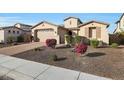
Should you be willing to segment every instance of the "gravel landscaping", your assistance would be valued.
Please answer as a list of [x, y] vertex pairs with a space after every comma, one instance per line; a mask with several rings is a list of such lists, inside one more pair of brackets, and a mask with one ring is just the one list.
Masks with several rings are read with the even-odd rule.
[[9, 44], [8, 42], [8, 44], [0, 43], [0, 48], [9, 47], [17, 45], [25, 44], [27, 43], [13, 43]]
[[[71, 48], [62, 48], [54, 49], [48, 48], [44, 46], [37, 50], [38, 49], [33, 49], [25, 52], [14, 55], [13, 56], [29, 60], [36, 61], [36, 62], [48, 64], [70, 69], [84, 72], [92, 74], [109, 78], [116, 79], [124, 79], [124, 50], [123, 46], [122, 48], [96, 48], [88, 47], [88, 50], [84, 55], [80, 56], [74, 53]], [[55, 61], [51, 60], [51, 56], [56, 54], [58, 57], [57, 61]]]

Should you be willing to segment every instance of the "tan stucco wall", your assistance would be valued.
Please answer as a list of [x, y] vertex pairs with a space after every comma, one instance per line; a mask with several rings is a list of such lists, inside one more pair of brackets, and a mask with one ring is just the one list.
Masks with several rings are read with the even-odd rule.
[[68, 30], [61, 27], [59, 27], [58, 30], [58, 34], [60, 37], [60, 43], [65, 43], [65, 36]]
[[124, 29], [124, 16], [123, 16], [120, 21], [120, 28], [123, 29]]
[[57, 44], [59, 44], [59, 37], [57, 33], [58, 33], [58, 27], [47, 23], [43, 23], [39, 25], [32, 29], [32, 34], [34, 37], [34, 31], [40, 29], [46, 29], [51, 28], [55, 31], [44, 32], [46, 31], [39, 31], [37, 32], [37, 36], [40, 40], [41, 42], [45, 42], [47, 38], [48, 39], [53, 38], [57, 40]]
[[[95, 23], [86, 24], [88, 25], [82, 26], [80, 28], [79, 35], [81, 36], [85, 36], [85, 28], [92, 27], [101, 27], [101, 38], [96, 38], [99, 40], [101, 40], [106, 43], [109, 44], [109, 37], [106, 25], [101, 24], [97, 23], [93, 22]], [[95, 37], [94, 36], [94, 38], [95, 38]]]
[[4, 41], [4, 30], [0, 30], [0, 42], [3, 43]]
[[120, 23], [117, 23], [117, 27], [114, 32], [114, 33], [121, 32], [123, 31], [120, 29]]
[[[70, 28], [77, 27], [79, 23], [77, 19], [73, 18], [71, 18], [69, 19], [64, 21], [64, 27], [66, 28]], [[70, 23], [71, 21], [71, 25]]]
[[79, 31], [77, 30], [72, 30], [72, 34], [73, 36], [78, 35]]
[[115, 33], [124, 31], [124, 16], [123, 16], [120, 21], [120, 22], [117, 23], [117, 26], [114, 32]]

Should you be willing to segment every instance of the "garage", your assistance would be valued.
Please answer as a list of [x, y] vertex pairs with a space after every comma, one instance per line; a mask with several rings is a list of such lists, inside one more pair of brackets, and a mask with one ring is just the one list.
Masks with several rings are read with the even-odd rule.
[[57, 44], [64, 43], [65, 39], [64, 41], [64, 36], [66, 33], [67, 29], [64, 28], [58, 25], [55, 25], [55, 24], [44, 21], [42, 22], [41, 22], [32, 27], [32, 36], [34, 36], [34, 40], [38, 41], [37, 40], [37, 39], [41, 42], [45, 42], [47, 38], [48, 39], [56, 39], [57, 40]]
[[[59, 38], [59, 36], [58, 35], [54, 35], [55, 33], [54, 34], [54, 29], [50, 28], [45, 28], [47, 29], [41, 29], [37, 31], [37, 38], [38, 38], [40, 42], [45, 42], [47, 38], [48, 39], [54, 39], [58, 40]], [[59, 42], [58, 41], [58, 43], [59, 43]]]

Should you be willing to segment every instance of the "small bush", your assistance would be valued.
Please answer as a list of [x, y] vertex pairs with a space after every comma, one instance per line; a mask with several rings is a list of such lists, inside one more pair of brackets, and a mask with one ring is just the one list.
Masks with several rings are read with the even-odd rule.
[[116, 43], [112, 43], [110, 46], [110, 47], [115, 48], [119, 47], [118, 46], [118, 44]]
[[34, 48], [34, 51], [41, 51], [41, 48], [37, 47], [38, 48]]
[[75, 43], [81, 43], [82, 39], [82, 37], [80, 36], [75, 36]]
[[51, 55], [51, 59], [49, 60], [56, 61], [57, 61], [58, 58], [57, 55]]
[[11, 46], [18, 45], [18, 43], [16, 42], [14, 42], [10, 44], [13, 45]]
[[67, 44], [71, 46], [73, 43], [74, 45], [74, 37], [73, 39], [72, 35], [68, 35], [66, 36], [65, 36]]
[[77, 53], [84, 54], [87, 50], [87, 45], [83, 44], [79, 44], [75, 46], [75, 52]]
[[94, 39], [90, 40], [90, 45], [95, 48], [97, 48], [99, 44], [99, 41], [97, 39]]
[[24, 42], [24, 37], [21, 35], [17, 37], [17, 42]]
[[89, 39], [85, 38], [87, 37], [81, 36], [75, 36], [75, 43], [79, 44], [80, 43], [86, 44], [89, 45]]
[[57, 40], [55, 39], [47, 39], [46, 42], [46, 44], [48, 47], [55, 48], [56, 43], [57, 45]]
[[7, 39], [7, 43], [12, 43], [16, 41], [16, 38], [13, 36], [8, 36]]

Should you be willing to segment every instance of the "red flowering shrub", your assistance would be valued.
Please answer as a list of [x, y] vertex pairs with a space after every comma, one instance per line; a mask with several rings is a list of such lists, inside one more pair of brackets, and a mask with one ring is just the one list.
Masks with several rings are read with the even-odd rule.
[[47, 39], [46, 41], [46, 45], [49, 47], [55, 48], [55, 46], [57, 42], [57, 40], [55, 39]]
[[75, 46], [75, 52], [77, 53], [84, 54], [87, 50], [87, 45], [83, 44], [79, 44]]

